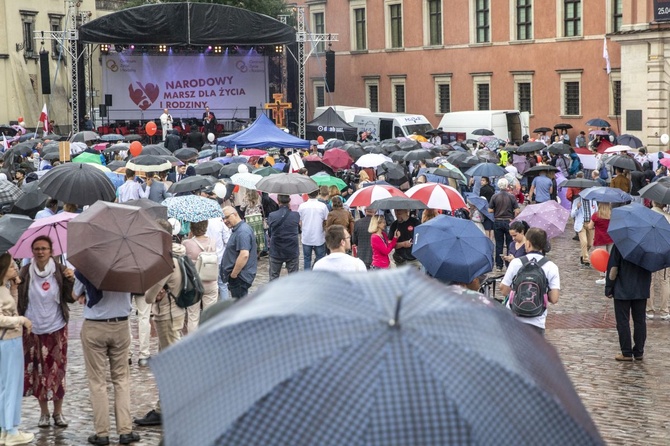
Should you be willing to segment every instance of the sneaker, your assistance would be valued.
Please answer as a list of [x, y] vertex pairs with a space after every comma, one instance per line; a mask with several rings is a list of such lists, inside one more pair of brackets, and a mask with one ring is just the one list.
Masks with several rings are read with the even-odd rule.
[[138, 366], [143, 367], [149, 366], [148, 365], [148, 358], [140, 358], [138, 361]]
[[160, 413], [154, 410], [150, 410], [144, 417], [140, 419], [134, 419], [134, 423], [140, 426], [157, 426], [162, 424], [162, 418]]
[[641, 356], [634, 356], [635, 361], [643, 361], [643, 355], [639, 355]]
[[105, 446], [110, 444], [109, 437], [107, 436], [99, 436], [96, 434], [88, 436], [88, 442], [91, 444], [98, 446]]
[[5, 430], [1, 430], [3, 431], [0, 434], [0, 446], [4, 446], [5, 444], [7, 432]]
[[40, 416], [40, 418], [38, 422], [38, 427], [42, 428], [46, 428], [50, 427], [50, 416], [48, 413]]
[[26, 444], [32, 442], [34, 439], [34, 434], [20, 431], [16, 431], [18, 432], [15, 434], [8, 433], [5, 438], [5, 446], [14, 446]]
[[646, 314], [646, 318], [652, 320], [650, 319], [654, 319], [654, 313], [652, 312], [647, 312]]
[[670, 320], [670, 314], [665, 313], [667, 314], [662, 314], [660, 317], [661, 320]]
[[624, 355], [620, 353], [616, 355], [615, 358], [616, 361], [629, 362], [633, 361], [633, 357], [631, 356], [624, 356]]
[[604, 278], [602, 278], [595, 281], [595, 283], [599, 285], [605, 285], [606, 283], [606, 279]]

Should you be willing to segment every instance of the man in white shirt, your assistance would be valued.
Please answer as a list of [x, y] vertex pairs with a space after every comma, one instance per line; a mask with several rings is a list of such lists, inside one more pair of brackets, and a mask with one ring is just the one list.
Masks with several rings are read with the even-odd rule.
[[[547, 240], [546, 232], [538, 228], [530, 228], [526, 234], [525, 249], [529, 260], [534, 259], [538, 261], [543, 258], [542, 249], [546, 246]], [[558, 267], [552, 261], [547, 261], [542, 267], [546, 277], [549, 290], [548, 293], [548, 301], [553, 304], [557, 303], [559, 299], [560, 289], [560, 279]], [[510, 292], [513, 281], [522, 266], [522, 262], [521, 258], [515, 258], [510, 262], [505, 275], [501, 283], [500, 289], [502, 296], [508, 296]], [[541, 315], [536, 317], [517, 317], [520, 322], [528, 324], [544, 337], [547, 309]]]
[[315, 262], [326, 256], [326, 251], [324, 227], [329, 213], [327, 206], [318, 200], [319, 190], [317, 189], [308, 195], [309, 199], [300, 205], [298, 210], [302, 232], [302, 239], [304, 262], [304, 270], [310, 270], [312, 265], [311, 259], [313, 250], [315, 254]]
[[148, 198], [153, 180], [148, 177], [146, 184], [146, 189], [142, 190], [141, 184], [135, 181], [135, 171], [127, 168], [125, 174], [126, 179], [125, 183], [118, 188], [117, 195], [117, 203], [123, 203], [132, 200], [136, 200], [142, 198]]
[[162, 130], [162, 136], [164, 142], [168, 131], [172, 130], [173, 126], [172, 124], [173, 120], [167, 108], [163, 109], [163, 113], [160, 117], [161, 124]]
[[351, 272], [368, 272], [364, 262], [357, 258], [350, 256], [346, 252], [351, 249], [351, 236], [343, 225], [332, 225], [327, 230], [325, 235], [326, 245], [331, 252], [330, 254], [317, 261], [314, 265], [313, 270], [318, 271]]

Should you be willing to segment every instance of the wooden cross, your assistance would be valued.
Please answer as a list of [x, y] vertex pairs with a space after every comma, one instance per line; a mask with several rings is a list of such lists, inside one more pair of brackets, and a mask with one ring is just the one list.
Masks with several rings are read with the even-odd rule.
[[283, 93], [274, 93], [273, 96], [274, 102], [264, 104], [264, 109], [272, 110], [272, 117], [277, 127], [284, 127], [284, 119], [285, 115], [284, 110], [288, 109], [292, 109], [292, 103], [282, 102], [283, 97]]

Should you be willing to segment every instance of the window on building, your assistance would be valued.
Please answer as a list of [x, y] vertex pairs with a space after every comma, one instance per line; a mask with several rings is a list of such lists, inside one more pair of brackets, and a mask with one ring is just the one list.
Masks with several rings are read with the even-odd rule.
[[315, 106], [317, 107], [321, 107], [325, 106], [325, 96], [326, 92], [325, 89], [325, 85], [322, 83], [314, 83]]
[[390, 30], [390, 40], [391, 48], [403, 48], [402, 11], [402, 4], [389, 4]]
[[443, 114], [451, 112], [450, 103], [451, 98], [450, 91], [450, 84], [438, 84], [437, 106], [437, 113]]
[[617, 116], [621, 115], [621, 80], [613, 80], [612, 85], [612, 114]]
[[476, 0], [476, 8], [475, 12], [476, 16], [476, 43], [485, 43], [490, 41], [490, 21], [489, 0]]
[[[50, 26], [50, 30], [53, 32], [58, 32], [62, 31], [62, 15], [53, 14], [49, 14]], [[52, 45], [51, 52], [53, 58], [58, 58], [62, 51], [61, 43], [56, 39], [52, 39]]]
[[366, 81], [366, 106], [373, 112], [379, 112], [379, 85], [377, 80], [371, 81]]
[[355, 8], [354, 11], [354, 20], [355, 24], [354, 31], [354, 40], [355, 44], [354, 49], [357, 50], [363, 50], [367, 49], [366, 36], [366, 8]]
[[405, 113], [406, 111], [405, 83], [405, 78], [398, 78], [396, 79], [391, 79], [392, 91], [392, 98], [393, 112], [400, 113]]
[[532, 113], [532, 90], [530, 82], [519, 82], [517, 85], [518, 107], [519, 111]]
[[38, 12], [30, 11], [25, 11], [20, 11], [22, 23], [23, 38], [23, 42], [24, 55], [28, 57], [33, 56], [36, 54], [35, 48], [34, 32], [35, 28], [35, 19]]
[[[316, 34], [325, 34], [325, 12], [314, 12], [312, 15], [313, 30], [311, 31]], [[317, 52], [322, 53], [326, 50], [323, 42], [317, 43], [316, 50]]]
[[476, 97], [477, 103], [477, 110], [490, 110], [490, 84], [486, 83], [478, 83], [476, 85], [477, 99]]
[[533, 38], [532, 29], [532, 0], [516, 0], [516, 40], [529, 40]]
[[582, 13], [581, 8], [581, 0], [564, 0], [564, 36], [568, 37], [581, 36], [581, 17]]
[[617, 32], [621, 30], [623, 15], [623, 0], [611, 0], [613, 9], [612, 12], [612, 32]]
[[441, 6], [442, 0], [428, 0], [427, 6], [428, 10], [429, 38], [429, 45], [434, 46], [442, 45], [442, 13]]
[[580, 82], [576, 81], [569, 81], [564, 83], [564, 115], [580, 115]]

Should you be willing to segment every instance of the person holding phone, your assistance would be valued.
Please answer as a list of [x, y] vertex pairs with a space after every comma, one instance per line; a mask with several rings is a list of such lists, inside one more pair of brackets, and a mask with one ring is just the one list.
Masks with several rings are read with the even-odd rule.
[[386, 227], [385, 217], [381, 215], [372, 217], [367, 231], [372, 235], [370, 240], [372, 251], [372, 258], [371, 269], [388, 269], [390, 265], [389, 253], [396, 247], [398, 239], [400, 236], [400, 231], [396, 230], [393, 237], [390, 241], [385, 231]]

